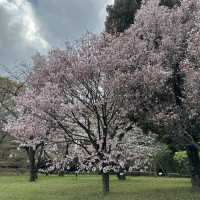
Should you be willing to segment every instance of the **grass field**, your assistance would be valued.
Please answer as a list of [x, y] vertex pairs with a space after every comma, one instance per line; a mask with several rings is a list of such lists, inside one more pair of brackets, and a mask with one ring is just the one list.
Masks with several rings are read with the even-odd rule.
[[109, 195], [103, 196], [101, 192], [101, 176], [79, 176], [77, 180], [74, 176], [58, 177], [54, 176], [50, 177], [40, 177], [37, 183], [30, 183], [27, 181], [28, 177], [24, 176], [0, 176], [0, 200], [95, 200], [99, 199], [112, 200], [200, 200], [200, 192], [191, 190], [190, 179], [159, 178], [135, 177], [128, 177], [126, 181], [118, 181], [115, 177], [111, 177], [111, 191]]

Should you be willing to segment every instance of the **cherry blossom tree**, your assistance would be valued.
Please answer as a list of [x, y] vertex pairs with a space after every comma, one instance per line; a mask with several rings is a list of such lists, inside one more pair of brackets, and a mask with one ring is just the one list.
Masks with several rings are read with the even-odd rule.
[[[37, 55], [34, 59], [33, 71], [27, 77], [27, 88], [21, 96], [17, 99], [18, 105], [31, 112], [34, 117], [38, 117], [38, 123], [47, 122], [52, 122], [57, 125], [54, 128], [53, 133], [54, 140], [59, 139], [60, 135], [65, 135], [75, 146], [76, 152], [75, 156], [78, 156], [81, 169], [89, 170], [97, 170], [102, 173], [103, 187], [104, 192], [109, 192], [109, 172], [119, 172], [120, 169], [126, 170], [126, 162], [128, 153], [124, 151], [125, 145], [122, 145], [122, 139], [131, 129], [133, 124], [129, 119], [129, 104], [130, 86], [140, 87], [141, 79], [144, 78], [143, 73], [139, 70], [134, 73], [130, 73], [121, 63], [121, 59], [115, 57], [120, 52], [111, 46], [114, 39], [113, 36], [105, 34], [98, 36], [91, 34], [87, 34], [78, 44], [72, 45], [68, 45], [66, 50], [55, 49], [50, 51], [48, 56], [43, 56]], [[160, 75], [163, 73], [159, 71], [152, 81], [151, 89], [156, 91], [163, 85], [162, 82], [154, 89], [154, 85], [160, 82]], [[37, 125], [36, 136], [41, 141], [41, 135], [46, 134], [45, 127], [40, 131], [41, 124]], [[141, 101], [143, 97], [135, 95], [135, 107]], [[143, 70], [151, 76], [151, 71], [149, 66]], [[70, 155], [65, 158], [70, 160], [73, 155]], [[23, 133], [28, 136], [30, 133]]]
[[149, 172], [153, 167], [152, 168], [153, 161], [158, 152], [160, 151], [162, 147], [160, 143], [158, 142], [157, 135], [152, 133], [146, 134], [138, 127], [133, 126], [133, 129], [129, 132], [122, 138], [121, 145], [123, 145], [123, 149], [126, 162], [128, 167], [127, 169], [130, 173], [135, 172]]
[[[186, 148], [191, 165], [192, 181], [193, 185], [200, 186], [200, 177], [199, 168], [200, 164], [198, 152], [199, 131], [199, 111], [198, 106], [199, 98], [198, 94], [199, 90], [198, 84], [199, 70], [198, 62], [199, 58], [199, 45], [200, 3], [196, 0], [185, 0], [181, 1], [181, 5], [170, 9], [163, 6], [159, 6], [159, 0], [150, 0], [144, 3], [135, 18], [135, 24], [131, 26], [128, 30], [113, 42], [112, 47], [114, 49], [111, 56], [113, 61], [118, 61], [118, 66], [122, 67], [132, 74], [133, 82], [129, 90], [131, 95], [128, 96], [130, 104], [130, 116], [134, 122], [145, 131], [151, 131], [162, 136], [168, 137], [168, 142], [171, 142], [175, 148]], [[134, 83], [138, 80], [138, 86]]]
[[49, 128], [47, 124], [44, 120], [40, 120], [38, 117], [34, 117], [31, 113], [27, 114], [19, 115], [17, 119], [11, 119], [6, 127], [6, 132], [7, 132], [16, 139], [16, 142], [19, 143], [19, 147], [23, 149], [27, 152], [28, 160], [29, 160], [30, 174], [30, 181], [32, 182], [36, 180], [37, 178], [37, 174], [40, 162], [41, 162], [43, 150], [46, 142], [47, 140]]
[[[81, 154], [80, 160], [88, 168], [93, 163], [102, 172], [103, 182], [103, 192], [109, 192], [109, 172], [112, 171], [117, 162], [114, 162], [114, 149], [112, 146], [115, 140], [130, 126], [124, 108], [126, 98], [125, 94], [127, 81], [127, 77], [114, 68], [108, 61], [107, 42], [110, 39], [103, 36], [99, 37], [92, 35], [83, 39], [78, 48], [65, 51], [56, 50], [52, 52], [47, 61], [46, 66], [48, 65], [48, 76], [49, 82], [46, 83], [37, 97], [40, 111], [47, 116], [56, 121], [60, 128], [80, 149], [77, 153]], [[41, 72], [44, 72], [44, 67]], [[52, 85], [50, 81], [54, 82]]]

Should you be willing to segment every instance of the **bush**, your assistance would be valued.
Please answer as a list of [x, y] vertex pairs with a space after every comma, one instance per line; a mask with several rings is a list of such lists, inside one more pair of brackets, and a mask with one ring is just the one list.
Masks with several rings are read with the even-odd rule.
[[176, 173], [176, 164], [173, 158], [174, 157], [174, 153], [166, 146], [164, 146], [159, 150], [154, 157], [153, 162], [152, 160], [152, 165], [154, 165], [154, 169], [157, 174], [161, 173], [160, 172], [164, 175], [168, 175], [168, 173]]
[[189, 170], [190, 172], [189, 167], [189, 162], [188, 160], [186, 151], [179, 151], [181, 152], [176, 152], [174, 156], [174, 160], [176, 164], [176, 168], [177, 172], [181, 175], [188, 175], [190, 173]]

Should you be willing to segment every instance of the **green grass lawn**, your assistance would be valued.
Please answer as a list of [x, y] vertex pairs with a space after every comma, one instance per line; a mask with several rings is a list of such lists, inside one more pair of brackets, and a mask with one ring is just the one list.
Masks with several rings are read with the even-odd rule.
[[39, 177], [38, 183], [32, 183], [28, 182], [28, 177], [24, 176], [0, 176], [0, 200], [95, 200], [99, 199], [112, 200], [200, 200], [200, 192], [191, 190], [190, 179], [159, 178], [135, 177], [128, 177], [126, 181], [118, 181], [115, 176], [111, 177], [111, 191], [109, 195], [103, 196], [101, 192], [101, 176], [79, 176], [77, 180], [74, 176], [59, 177], [55, 176], [45, 177]]

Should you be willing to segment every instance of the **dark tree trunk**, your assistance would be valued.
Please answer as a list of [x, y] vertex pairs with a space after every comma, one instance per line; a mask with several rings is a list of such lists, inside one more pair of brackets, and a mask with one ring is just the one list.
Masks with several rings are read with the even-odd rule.
[[64, 177], [64, 171], [63, 170], [59, 170], [58, 174], [60, 177]]
[[38, 179], [38, 170], [36, 166], [35, 169], [35, 178]]
[[195, 187], [200, 187], [200, 163], [199, 150], [196, 144], [191, 144], [187, 146], [187, 153], [189, 161], [191, 168], [191, 178], [192, 186]]
[[107, 173], [103, 173], [102, 176], [103, 191], [104, 194], [108, 193], [110, 188], [109, 187], [109, 174]]
[[[42, 155], [44, 151], [44, 144], [42, 143], [36, 147], [37, 150], [40, 146], [40, 150], [39, 155], [37, 160], [38, 160], [36, 164], [35, 162], [35, 178], [38, 179], [38, 170], [40, 169], [42, 161]], [[35, 150], [34, 157], [35, 158], [36, 151]]]
[[[174, 82], [173, 80], [174, 92], [176, 101], [176, 105], [179, 107], [180, 111], [181, 125], [182, 123], [183, 129], [188, 132], [193, 132], [191, 131], [186, 130], [191, 128], [190, 127], [186, 122], [188, 122], [188, 115], [185, 109], [184, 108], [183, 100], [184, 96], [184, 80], [185, 74], [181, 73], [181, 69], [179, 64], [178, 61], [174, 68], [174, 74], [173, 72]], [[190, 165], [191, 171], [191, 182], [193, 187], [200, 187], [200, 162], [198, 146], [194, 143], [190, 143], [192, 144], [187, 145], [186, 149]]]
[[35, 150], [32, 149], [34, 148], [29, 148], [28, 154], [30, 165], [30, 182], [35, 182], [37, 178], [37, 174], [35, 160]]

